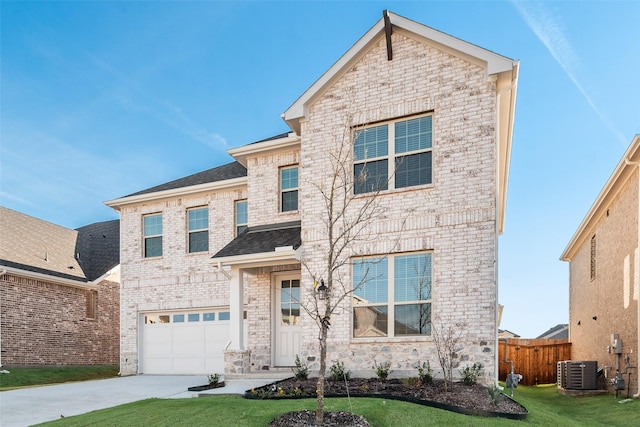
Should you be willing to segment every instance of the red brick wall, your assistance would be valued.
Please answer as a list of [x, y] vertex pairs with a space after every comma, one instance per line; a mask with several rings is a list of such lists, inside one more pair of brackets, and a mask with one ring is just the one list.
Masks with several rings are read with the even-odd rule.
[[[571, 356], [573, 360], [596, 360], [599, 367], [607, 367], [608, 378], [614, 377], [617, 362], [623, 372], [626, 366], [638, 366], [638, 288], [640, 281], [636, 276], [640, 270], [636, 253], [638, 242], [638, 177], [637, 172], [623, 186], [593, 230], [572, 259], [570, 265], [570, 341], [572, 345]], [[621, 357], [606, 350], [611, 344], [611, 334], [618, 334], [623, 344]], [[596, 239], [595, 266], [595, 278], [591, 279], [591, 238], [594, 234]], [[634, 394], [638, 389], [636, 368], [629, 368], [632, 373], [630, 391]], [[629, 378], [625, 375], [625, 381]]]
[[97, 295], [97, 307], [95, 319], [86, 319], [86, 300], [88, 291], [75, 288], [12, 275], [8, 273], [0, 277], [0, 302], [1, 352], [3, 365], [71, 365], [118, 364], [119, 358], [119, 283], [104, 281], [99, 284]]

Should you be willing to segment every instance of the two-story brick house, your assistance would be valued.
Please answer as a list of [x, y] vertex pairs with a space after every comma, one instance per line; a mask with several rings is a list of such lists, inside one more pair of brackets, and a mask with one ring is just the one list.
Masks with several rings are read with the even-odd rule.
[[[594, 361], [603, 371], [607, 379], [614, 380], [619, 372], [632, 394], [639, 392], [640, 374], [638, 368], [640, 346], [640, 260], [639, 256], [640, 240], [640, 135], [636, 135], [565, 249], [560, 259], [569, 262], [569, 336], [572, 359]], [[609, 380], [609, 389], [614, 391]]]
[[[389, 360], [396, 374], [415, 374], [416, 362], [428, 360], [437, 367], [431, 328], [432, 321], [464, 324], [460, 355], [462, 363], [482, 362], [493, 379], [497, 370], [497, 240], [503, 225], [519, 62], [499, 55], [389, 12], [281, 115], [291, 131], [228, 151], [236, 161], [106, 203], [120, 211], [122, 232], [121, 373], [207, 373], [248, 374], [291, 366], [297, 354], [317, 370], [318, 326], [299, 306], [317, 292], [314, 282], [321, 276], [327, 252], [326, 202], [320, 190], [332, 177], [331, 162], [346, 142], [348, 157], [343, 165], [351, 182], [344, 196], [361, 205], [374, 198], [383, 213], [366, 224], [368, 239], [356, 239], [346, 249], [348, 260], [335, 274], [354, 291], [332, 318], [328, 343], [328, 361], [340, 360], [357, 375], [370, 375], [374, 361]], [[372, 271], [364, 286], [357, 285]]]

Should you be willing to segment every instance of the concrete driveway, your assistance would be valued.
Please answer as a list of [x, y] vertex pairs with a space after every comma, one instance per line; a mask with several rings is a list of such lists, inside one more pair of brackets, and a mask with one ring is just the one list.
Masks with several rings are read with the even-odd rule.
[[276, 381], [272, 379], [230, 379], [225, 381], [226, 386], [204, 392], [188, 392], [188, 387], [207, 384], [207, 377], [203, 375], [195, 376], [168, 376], [140, 375], [108, 379], [29, 388], [0, 392], [0, 426], [5, 427], [21, 427], [58, 419], [62, 416], [67, 417], [149, 398], [189, 398], [204, 394], [243, 394], [245, 390], [264, 385]]

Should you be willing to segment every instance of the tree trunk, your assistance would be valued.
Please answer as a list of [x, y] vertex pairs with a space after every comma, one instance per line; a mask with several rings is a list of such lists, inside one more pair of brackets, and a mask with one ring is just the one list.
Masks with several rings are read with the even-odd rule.
[[320, 367], [317, 384], [317, 397], [316, 420], [316, 426], [323, 426], [324, 412], [324, 391], [326, 367], [326, 347], [328, 327], [322, 322], [319, 340], [320, 344]]

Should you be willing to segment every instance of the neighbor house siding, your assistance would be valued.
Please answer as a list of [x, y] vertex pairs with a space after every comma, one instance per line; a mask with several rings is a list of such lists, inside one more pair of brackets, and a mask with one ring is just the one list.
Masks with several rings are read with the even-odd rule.
[[96, 313], [93, 319], [87, 319], [86, 299], [88, 290], [17, 276], [7, 272], [0, 279], [0, 299], [2, 306], [0, 312], [2, 335], [2, 365], [98, 365], [117, 364], [119, 357], [119, 283], [105, 280], [98, 284]]
[[[462, 322], [465, 336], [460, 354], [463, 361], [483, 363], [492, 377], [496, 353], [496, 311], [497, 287], [495, 274], [496, 248], [495, 139], [496, 93], [483, 68], [410, 38], [398, 31], [393, 34], [393, 61], [387, 61], [386, 42], [382, 37], [366, 54], [310, 106], [307, 120], [302, 122], [301, 194], [302, 240], [312, 271], [322, 271], [326, 250], [326, 230], [320, 219], [323, 204], [312, 184], [327, 181], [329, 155], [340, 144], [350, 144], [349, 127], [433, 111], [433, 184], [383, 192], [378, 200], [388, 211], [371, 226], [377, 239], [352, 247], [352, 254], [383, 254], [391, 252], [433, 251], [433, 317], [446, 323]], [[435, 349], [430, 336], [374, 339], [353, 339], [350, 302], [346, 299], [343, 313], [331, 319], [327, 360], [341, 360], [353, 371], [370, 374], [374, 359], [391, 361], [393, 369], [414, 373], [417, 362], [429, 360], [432, 367], [437, 365]], [[307, 317], [303, 317], [304, 354], [314, 357], [317, 352], [317, 325]], [[310, 275], [303, 268], [302, 285], [310, 293], [312, 282]], [[351, 272], [346, 267], [341, 273], [348, 278]]]
[[[572, 344], [572, 360], [596, 360], [599, 367], [608, 366], [609, 377], [615, 376], [616, 356], [606, 350], [611, 343], [611, 334], [618, 334], [623, 344], [623, 353], [620, 360], [621, 371], [625, 369], [625, 358], [628, 357], [628, 366], [638, 366], [637, 352], [638, 344], [638, 291], [640, 287], [638, 260], [638, 175], [637, 171], [622, 187], [620, 191], [597, 222], [595, 227], [581, 245], [570, 263], [570, 340]], [[596, 242], [596, 265], [595, 278], [591, 280], [591, 239], [594, 235]], [[637, 392], [638, 386], [634, 376], [631, 387], [632, 392]]]

